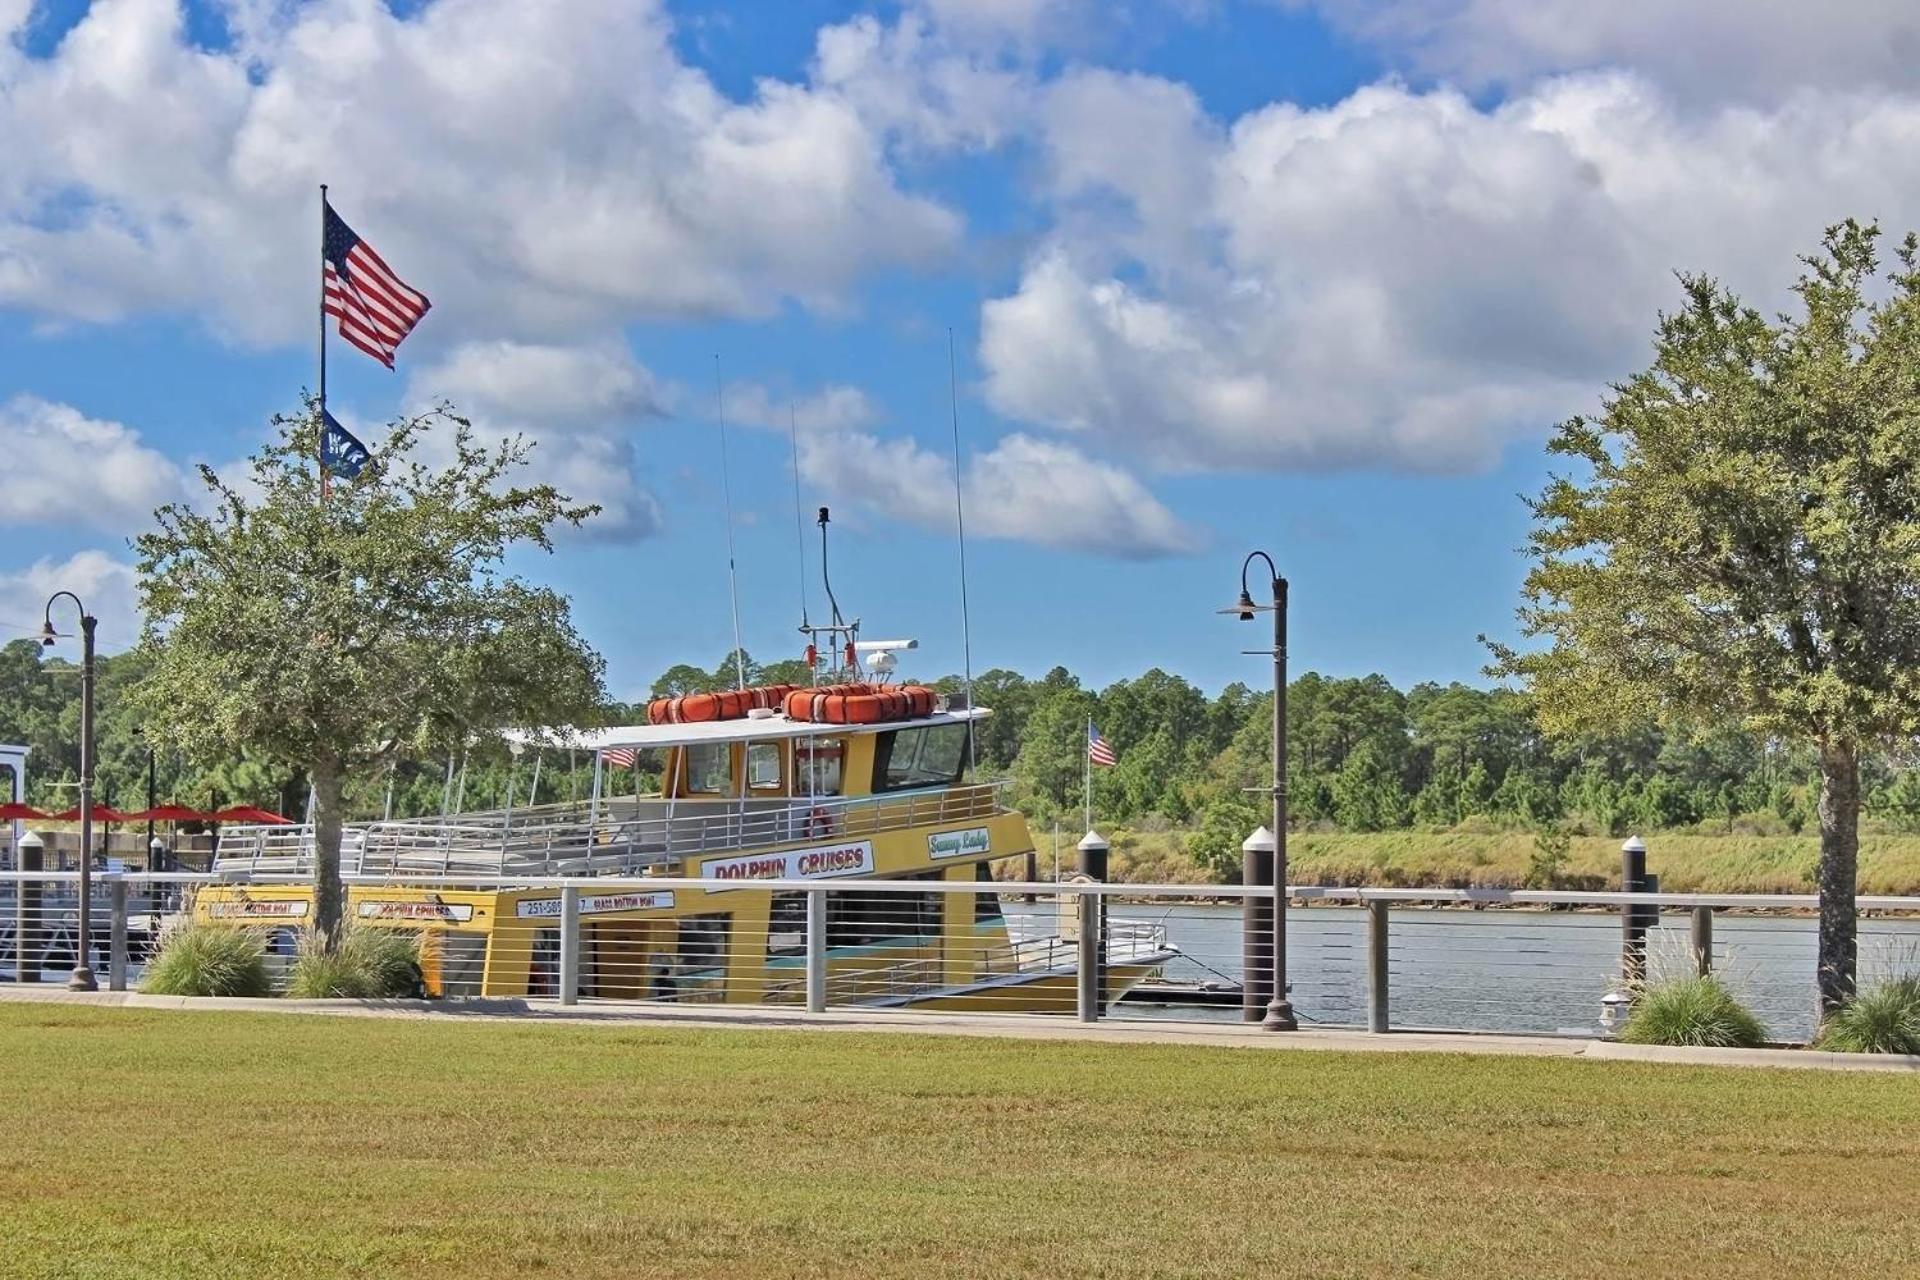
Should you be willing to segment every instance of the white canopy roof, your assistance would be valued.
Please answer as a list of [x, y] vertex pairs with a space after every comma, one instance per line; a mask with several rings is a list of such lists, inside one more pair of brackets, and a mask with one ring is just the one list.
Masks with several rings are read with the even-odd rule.
[[962, 710], [937, 712], [927, 717], [863, 725], [826, 724], [792, 720], [783, 715], [697, 723], [620, 726], [587, 730], [509, 731], [508, 740], [530, 746], [570, 747], [596, 751], [617, 747], [652, 748], [701, 743], [767, 741], [813, 736], [840, 736], [850, 733], [873, 733], [897, 729], [966, 723], [989, 716], [988, 708], [976, 707]]

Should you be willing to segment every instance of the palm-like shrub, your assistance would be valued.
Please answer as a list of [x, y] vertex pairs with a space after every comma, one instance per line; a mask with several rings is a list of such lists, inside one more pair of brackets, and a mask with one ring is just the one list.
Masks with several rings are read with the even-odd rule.
[[1708, 1047], [1758, 1047], [1766, 1043], [1765, 1027], [1714, 976], [1689, 976], [1649, 983], [1641, 989], [1619, 1038], [1629, 1043]]
[[1856, 996], [1826, 1021], [1815, 1047], [1836, 1052], [1920, 1054], [1920, 972], [1892, 978]]
[[410, 932], [356, 923], [346, 926], [337, 947], [329, 951], [315, 932], [304, 934], [295, 960], [289, 971], [286, 995], [291, 998], [390, 998], [416, 994], [422, 985], [418, 936]]
[[270, 975], [266, 959], [267, 933], [255, 928], [217, 926], [187, 921], [171, 929], [162, 939], [159, 949], [148, 965], [140, 989], [151, 994], [195, 996], [257, 997], [272, 995]]

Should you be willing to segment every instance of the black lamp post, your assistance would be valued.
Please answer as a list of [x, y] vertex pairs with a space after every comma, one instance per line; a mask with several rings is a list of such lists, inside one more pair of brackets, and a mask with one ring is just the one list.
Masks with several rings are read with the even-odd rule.
[[41, 644], [51, 648], [59, 637], [50, 618], [53, 606], [63, 596], [73, 601], [80, 616], [83, 651], [81, 674], [82, 700], [80, 732], [80, 766], [79, 793], [81, 854], [79, 861], [78, 937], [76, 961], [67, 986], [74, 991], [96, 991], [98, 985], [89, 964], [91, 941], [91, 875], [93, 814], [95, 637], [97, 619], [86, 612], [84, 605], [72, 591], [56, 592], [46, 604]]
[[[1270, 651], [1274, 673], [1273, 734], [1273, 782], [1268, 790], [1271, 798], [1273, 851], [1269, 856], [1261, 848], [1248, 853], [1246, 884], [1270, 883], [1273, 893], [1271, 933], [1271, 994], [1261, 1026], [1269, 1030], [1297, 1030], [1298, 1023], [1290, 1001], [1286, 957], [1288, 795], [1287, 790], [1287, 728], [1286, 721], [1288, 584], [1267, 552], [1255, 550], [1243, 562], [1240, 593], [1235, 605], [1220, 611], [1250, 623], [1259, 612], [1271, 612], [1275, 625], [1271, 651], [1248, 650], [1251, 655]], [[1271, 578], [1272, 604], [1256, 605], [1248, 588], [1247, 572], [1255, 559], [1265, 560]], [[1271, 866], [1263, 868], [1257, 864], [1270, 856]]]

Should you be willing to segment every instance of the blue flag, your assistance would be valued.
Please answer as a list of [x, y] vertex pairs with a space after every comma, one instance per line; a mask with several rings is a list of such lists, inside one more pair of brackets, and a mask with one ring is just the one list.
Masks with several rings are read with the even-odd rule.
[[356, 479], [372, 455], [366, 446], [348, 431], [327, 411], [323, 409], [323, 432], [321, 446], [322, 463], [329, 472], [344, 479]]

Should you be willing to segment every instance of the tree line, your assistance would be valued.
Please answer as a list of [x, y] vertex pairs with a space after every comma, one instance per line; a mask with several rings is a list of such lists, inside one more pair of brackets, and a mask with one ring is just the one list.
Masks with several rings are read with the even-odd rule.
[[[1402, 691], [1383, 676], [1335, 677], [1309, 672], [1290, 682], [1288, 704], [1290, 811], [1299, 826], [1350, 831], [1443, 830], [1474, 821], [1598, 834], [1677, 828], [1798, 832], [1815, 824], [1818, 765], [1808, 748], [1726, 730], [1688, 737], [1648, 723], [1630, 731], [1586, 738], [1549, 738], [1540, 731], [1530, 696], [1513, 690], [1427, 682]], [[1096, 820], [1129, 823], [1153, 819], [1193, 829], [1192, 850], [1205, 861], [1231, 862], [1241, 838], [1265, 820], [1262, 798], [1244, 790], [1270, 783], [1272, 695], [1235, 682], [1214, 695], [1159, 668], [1094, 689], [1063, 666], [1035, 678], [1000, 667], [974, 677], [973, 698], [994, 712], [977, 727], [980, 773], [1010, 782], [1015, 802], [1035, 821], [1077, 823], [1084, 803], [1085, 726], [1090, 718], [1118, 753], [1117, 766], [1092, 772]], [[351, 789], [348, 810], [358, 817], [411, 816], [502, 805], [584, 798], [590, 786], [590, 758], [549, 750], [542, 759], [536, 797], [532, 763], [495, 748], [403, 762]], [[70, 807], [78, 774], [78, 665], [24, 639], [0, 648], [0, 740], [30, 745], [30, 799], [44, 807]], [[204, 806], [249, 802], [301, 817], [309, 784], [303, 770], [272, 766], [240, 747], [224, 758], [195, 762], [162, 746], [153, 757], [157, 800]], [[135, 650], [99, 658], [97, 797], [121, 809], [145, 807], [150, 742], [135, 708], [120, 694], [142, 674], [145, 658]], [[1920, 831], [1920, 773], [1879, 756], [1866, 762], [1868, 812], [1893, 830]], [[679, 663], [652, 683], [657, 696], [730, 687], [737, 677], [731, 652], [711, 669]], [[751, 683], [805, 683], [808, 669], [796, 658], [764, 665], [741, 655]], [[603, 724], [645, 722], [645, 704], [608, 701], [597, 718]], [[623, 790], [654, 783], [643, 759], [641, 775], [611, 774], [607, 785]], [[960, 691], [960, 676], [928, 681], [946, 692]]]

